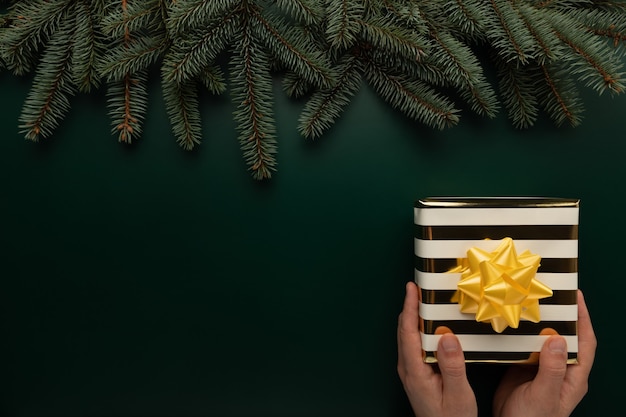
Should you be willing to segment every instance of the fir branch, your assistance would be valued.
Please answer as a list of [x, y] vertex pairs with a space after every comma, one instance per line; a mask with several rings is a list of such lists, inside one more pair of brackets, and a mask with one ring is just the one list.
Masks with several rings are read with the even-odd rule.
[[239, 16], [233, 13], [229, 13], [210, 26], [203, 30], [194, 31], [190, 34], [182, 35], [172, 45], [163, 63], [165, 77], [169, 80], [180, 82], [196, 77], [203, 72], [205, 68], [213, 64], [215, 59], [228, 45], [240, 26]]
[[294, 18], [298, 21], [305, 25], [310, 25], [319, 24], [324, 17], [325, 11], [322, 6], [322, 2], [315, 0], [275, 0], [276, 5], [286, 14]]
[[621, 3], [613, 4], [612, 1], [608, 6], [603, 3], [595, 8], [586, 8], [575, 11], [575, 18], [591, 32], [596, 35], [613, 40], [613, 46], [617, 47], [626, 42], [626, 3]]
[[353, 45], [356, 41], [361, 28], [360, 21], [363, 19], [365, 11], [363, 2], [351, 0], [329, 0], [326, 11], [327, 15], [327, 19], [326, 36], [329, 44], [334, 50], [346, 49]]
[[470, 39], [478, 40], [483, 38], [487, 27], [489, 27], [489, 21], [486, 17], [489, 15], [487, 5], [483, 0], [447, 0], [442, 8], [447, 15], [448, 21], [456, 30], [459, 34]]
[[288, 97], [296, 99], [301, 98], [309, 94], [316, 89], [302, 77], [296, 73], [292, 71], [287, 71], [284, 76], [283, 81], [283, 89]]
[[535, 6], [539, 8], [555, 8], [563, 9], [572, 8], [576, 8], [587, 5], [590, 5], [594, 3], [594, 0], [534, 0]]
[[73, 2], [69, 0], [51, 2], [43, 0], [36, 0], [28, 2], [18, 2], [10, 8], [9, 14], [11, 23], [11, 27], [1, 32], [0, 45], [0, 51], [2, 58], [9, 69], [16, 75], [23, 75], [31, 71], [37, 60], [39, 49], [44, 45], [60, 24], [62, 19], [68, 11]]
[[605, 29], [594, 29], [594, 33], [601, 36], [609, 38], [613, 40], [613, 46], [616, 47], [622, 43], [626, 43], [626, 30], [622, 29], [616, 29], [616, 25], [610, 25]]
[[[117, 135], [119, 142], [132, 143], [133, 139], [141, 136], [143, 121], [148, 108], [147, 72], [151, 64], [159, 58], [167, 46], [167, 40], [164, 30], [164, 25], [159, 21], [162, 4], [159, 0], [132, 4], [125, 0], [110, 6], [104, 19], [112, 46], [105, 59], [101, 60], [100, 67], [101, 74], [107, 77], [109, 84], [107, 95], [109, 114], [112, 126], [112, 133]], [[143, 34], [151, 31], [151, 35]]]
[[202, 134], [201, 129], [201, 118], [199, 110], [199, 105], [195, 81], [190, 80], [179, 83], [175, 81], [168, 81], [166, 77], [162, 77], [162, 85], [163, 95], [172, 130], [176, 138], [179, 145], [186, 150], [190, 150], [200, 143]]
[[270, 15], [266, 16], [260, 13], [259, 9], [253, 9], [251, 16], [254, 20], [251, 24], [253, 30], [252, 35], [266, 46], [274, 57], [279, 60], [286, 67], [296, 72], [302, 76], [309, 82], [318, 87], [327, 87], [333, 83], [333, 75], [330, 68], [330, 63], [323, 52], [313, 43], [311, 38], [302, 36], [300, 31], [289, 26], [277, 16]]
[[[142, 90], [141, 85], [138, 89], [141, 95], [136, 98], [133, 84], [140, 85], [138, 80], [132, 77], [132, 69], [124, 68], [117, 77], [110, 74], [109, 81], [114, 81], [109, 86], [107, 93], [108, 99], [109, 116], [112, 124], [112, 134], [118, 133], [118, 142], [131, 143], [134, 135], [140, 136], [141, 132], [140, 118], [134, 115], [136, 106], [139, 111], [146, 109], [147, 93]], [[115, 55], [120, 55], [125, 58], [133, 42], [132, 33], [128, 23], [129, 9], [129, 4], [126, 0], [122, 0], [121, 4], [114, 9], [120, 14], [115, 14], [123, 30], [111, 32], [111, 36], [115, 35], [122, 39], [117, 40], [118, 46], [109, 57], [113, 56], [114, 66], [123, 60]], [[107, 66], [103, 65], [102, 73], [107, 74]]]
[[369, 83], [379, 95], [395, 108], [402, 112], [412, 119], [419, 121], [431, 127], [442, 129], [458, 123], [458, 112], [448, 100], [442, 97], [426, 84], [416, 80], [409, 80], [405, 76], [394, 74], [391, 70], [380, 63], [370, 60], [366, 60], [364, 70], [364, 74]]
[[523, 67], [511, 62], [496, 59], [497, 74], [499, 83], [499, 87], [503, 97], [503, 103], [507, 111], [508, 116], [514, 127], [522, 129], [533, 126], [538, 116], [539, 110], [539, 105], [537, 99], [537, 84], [536, 67], [532, 66], [527, 66]]
[[338, 119], [345, 108], [349, 103], [352, 96], [357, 92], [361, 85], [362, 75], [361, 63], [358, 58], [352, 55], [346, 55], [338, 62], [337, 67], [339, 75], [336, 84], [330, 89], [316, 91], [311, 98], [306, 104], [299, 119], [299, 131], [305, 138], [314, 139], [319, 137]]
[[95, 21], [98, 3], [87, 0], [81, 0], [75, 2], [75, 30], [74, 37], [75, 39], [71, 66], [72, 70], [74, 83], [81, 92], [89, 92], [92, 87], [98, 87], [100, 82], [99, 75], [96, 68], [96, 61], [104, 48], [101, 37], [96, 26], [98, 22]]
[[[389, 53], [374, 49], [370, 49], [367, 54], [375, 61], [385, 63], [387, 67], [392, 68], [398, 73], [403, 74], [409, 79], [415, 79], [437, 87], [448, 87], [452, 85], [445, 72], [445, 66], [441, 66], [436, 60], [432, 59], [427, 55], [424, 59], [419, 61], [409, 60], [404, 57], [391, 55]], [[430, 50], [433, 49], [431, 44]]]
[[480, 115], [495, 117], [499, 106], [496, 95], [484, 76], [480, 63], [470, 48], [446, 32], [437, 32], [433, 30], [430, 35], [436, 43], [432, 49], [433, 53], [428, 56], [428, 61], [441, 68], [445, 79], [453, 86], [459, 89], [462, 97], [470, 104], [472, 110]]
[[534, 52], [533, 57], [539, 64], [543, 64], [549, 61], [555, 60], [562, 53], [563, 49], [562, 45], [548, 21], [543, 17], [543, 13], [539, 13], [537, 9], [530, 7], [524, 3], [515, 3], [512, 6], [517, 12], [520, 19], [533, 39], [536, 46]]
[[395, 55], [399, 55], [409, 59], [418, 61], [422, 59], [429, 47], [428, 40], [418, 34], [414, 30], [409, 30], [393, 24], [389, 20], [380, 17], [367, 21], [360, 21], [363, 28], [362, 35], [362, 39], [369, 43], [374, 48], [383, 50]]
[[575, 83], [567, 74], [567, 69], [563, 69], [551, 68], [546, 65], [541, 65], [540, 68], [543, 73], [545, 82], [544, 88], [547, 87], [548, 91], [538, 96], [541, 98], [541, 103], [544, 109], [558, 127], [566, 121], [572, 126], [578, 126], [581, 121], [581, 117], [583, 110], [582, 104], [579, 99], [577, 91], [574, 87]]
[[244, 18], [242, 29], [236, 36], [235, 44], [239, 46], [231, 59], [232, 98], [236, 108], [234, 116], [239, 134], [239, 139], [245, 160], [255, 179], [269, 179], [276, 168], [276, 141], [272, 107], [273, 103], [272, 94], [271, 78], [268, 72], [269, 64], [269, 59], [252, 34], [251, 22]]
[[113, 39], [117, 39], [125, 37], [128, 33], [144, 31], [148, 28], [156, 28], [160, 26], [158, 19], [161, 3], [159, 0], [144, 0], [139, 2], [131, 1], [123, 1], [121, 5], [116, 3], [110, 2], [100, 23], [102, 28], [103, 33]]
[[233, 13], [241, 11], [241, 0], [175, 0], [169, 10], [167, 21], [167, 28], [174, 38], [189, 30], [196, 30], [208, 26], [212, 26], [212, 21], [216, 19], [222, 20], [224, 16], [232, 15]]
[[584, 30], [583, 26], [577, 21], [562, 13], [550, 13], [552, 26], [563, 43], [570, 47], [574, 53], [567, 56], [571, 72], [577, 75], [580, 80], [600, 93], [608, 89], [613, 92], [620, 93], [625, 89], [622, 81], [624, 74], [620, 71], [622, 64], [615, 55], [611, 54], [606, 44], [603, 40]]
[[141, 137], [142, 129], [142, 124], [147, 108], [148, 97], [147, 86], [147, 76], [144, 70], [133, 74], [126, 74], [122, 80], [111, 82], [107, 91], [109, 114], [111, 119], [112, 133], [117, 135], [119, 142], [132, 143], [133, 139]]
[[118, 40], [112, 43], [106, 56], [99, 63], [99, 73], [109, 81], [121, 80], [129, 73], [135, 73], [147, 69], [157, 62], [163, 54], [166, 47], [164, 43], [164, 39], [152, 36], [143, 36], [141, 37], [134, 37], [128, 41]]
[[[12, 20], [10, 16], [7, 15], [7, 16], [0, 14], [0, 41], [5, 38], [4, 37], [3, 32], [5, 32], [10, 25]], [[6, 65], [2, 55], [3, 55], [2, 50], [2, 46], [0, 42], [0, 70], [5, 69]]]
[[389, 15], [401, 26], [421, 34], [427, 33], [427, 28], [421, 8], [421, 0], [385, 0], [383, 4], [388, 13], [369, 12], [365, 14], [373, 17]]
[[201, 73], [199, 77], [202, 84], [206, 87], [208, 91], [215, 95], [219, 95], [225, 92], [227, 88], [225, 81], [224, 76], [219, 66], [209, 66]]
[[50, 39], [34, 78], [32, 87], [28, 94], [23, 106], [20, 118], [20, 127], [26, 138], [37, 142], [40, 137], [48, 138], [70, 109], [69, 97], [75, 93], [73, 85], [71, 66], [73, 51], [73, 23], [68, 19], [60, 19], [58, 27]]
[[487, 28], [486, 34], [490, 42], [505, 61], [514, 60], [518, 60], [522, 63], [526, 63], [533, 58], [532, 53], [534, 45], [532, 37], [525, 26], [520, 21], [518, 14], [512, 9], [512, 5], [506, 0], [488, 0], [492, 7], [490, 11], [494, 16], [493, 20], [498, 23]]

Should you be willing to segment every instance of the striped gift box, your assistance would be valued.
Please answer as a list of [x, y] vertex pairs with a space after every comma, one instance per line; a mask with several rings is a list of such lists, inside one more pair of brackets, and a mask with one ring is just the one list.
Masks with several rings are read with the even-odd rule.
[[[420, 289], [420, 327], [425, 362], [436, 362], [435, 354], [439, 337], [437, 329], [441, 326], [447, 327], [459, 337], [467, 362], [531, 363], [536, 361], [538, 352], [549, 334], [555, 331], [567, 339], [569, 363], [575, 363], [577, 355], [578, 224], [579, 214], [579, 200], [546, 198], [468, 198], [447, 197], [422, 199], [416, 202], [414, 210], [415, 226], [415, 279]], [[512, 238], [518, 254], [528, 249], [542, 258], [535, 278], [552, 289], [553, 296], [539, 300], [541, 320], [538, 324], [522, 319], [517, 329], [510, 327], [497, 334], [489, 323], [477, 322], [474, 314], [461, 313], [458, 304], [451, 301], [461, 274], [448, 272], [456, 266], [461, 258], [467, 258], [467, 250], [474, 246], [492, 252], [506, 236]]]

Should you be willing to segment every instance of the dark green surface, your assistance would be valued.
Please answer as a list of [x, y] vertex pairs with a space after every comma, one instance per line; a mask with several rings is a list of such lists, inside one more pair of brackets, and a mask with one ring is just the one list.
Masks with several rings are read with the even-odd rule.
[[[313, 144], [302, 139], [295, 130], [301, 104], [288, 101], [276, 86], [279, 171], [269, 183], [252, 181], [242, 160], [227, 97], [203, 99], [205, 141], [194, 154], [179, 149], [170, 132], [157, 83], [153, 85], [151, 107], [143, 139], [129, 147], [110, 136], [105, 100], [97, 95], [75, 97], [72, 111], [54, 137], [38, 144], [25, 141], [18, 133], [18, 116], [29, 82], [3, 73], [0, 77], [1, 257], [0, 320], [2, 332], [0, 414], [8, 416], [405, 416], [411, 414], [396, 374], [395, 325], [407, 280], [413, 277], [413, 200], [432, 195], [535, 195], [581, 198], [580, 284], [586, 295], [600, 344], [588, 395], [574, 414], [579, 417], [618, 408], [626, 366], [619, 326], [626, 287], [619, 261], [624, 257], [623, 182], [626, 172], [626, 95], [613, 98], [584, 93], [588, 110], [582, 127], [557, 129], [543, 120], [532, 131], [513, 131], [503, 115], [494, 120], [472, 118], [467, 112], [458, 127], [440, 133], [405, 120], [365, 88], [329, 134]], [[490, 394], [503, 367], [473, 364], [469, 372], [480, 401], [481, 415], [490, 415]]]

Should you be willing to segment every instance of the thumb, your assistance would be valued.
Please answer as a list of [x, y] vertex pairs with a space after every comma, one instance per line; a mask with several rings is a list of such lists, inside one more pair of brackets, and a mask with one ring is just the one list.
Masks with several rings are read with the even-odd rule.
[[465, 393], [470, 389], [466, 374], [466, 369], [464, 355], [458, 338], [453, 333], [446, 333], [441, 336], [438, 346], [437, 359], [442, 379], [444, 395], [457, 396]]
[[561, 390], [567, 370], [567, 347], [565, 339], [557, 334], [547, 339], [543, 346], [539, 359], [539, 366], [537, 374], [531, 385], [533, 394], [538, 401], [546, 406], [556, 401], [558, 402], [561, 396]]

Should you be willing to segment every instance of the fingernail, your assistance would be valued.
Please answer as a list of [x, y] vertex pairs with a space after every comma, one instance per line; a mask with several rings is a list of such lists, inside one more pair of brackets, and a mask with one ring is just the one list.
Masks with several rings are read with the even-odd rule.
[[459, 350], [460, 350], [460, 345], [457, 338], [452, 335], [448, 336], [443, 335], [441, 339], [441, 344], [444, 351], [449, 352], [455, 352]]
[[553, 353], [562, 353], [566, 351], [566, 344], [563, 338], [553, 338], [549, 343], [549, 350]]

